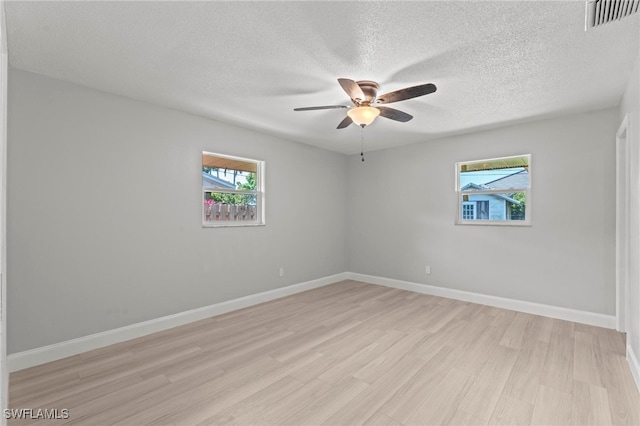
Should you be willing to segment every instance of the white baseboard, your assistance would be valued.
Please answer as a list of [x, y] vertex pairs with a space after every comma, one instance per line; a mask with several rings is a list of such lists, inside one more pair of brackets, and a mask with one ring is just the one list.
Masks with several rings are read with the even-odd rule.
[[[116, 343], [121, 342], [243, 308], [331, 284], [348, 279], [405, 290], [523, 312], [613, 329], [615, 328], [615, 316], [595, 313], [470, 292], [350, 272], [346, 272], [330, 276], [231, 300], [163, 317], [58, 343], [13, 354], [7, 356], [7, 366], [10, 372], [17, 371]], [[628, 358], [637, 385], [640, 381], [640, 371], [637, 358], [628, 347]]]
[[347, 274], [349, 279], [420, 293], [443, 297], [517, 311], [596, 326], [615, 329], [616, 316], [596, 313], [512, 299], [429, 285], [349, 272]]
[[626, 358], [628, 363], [638, 391], [640, 392], [640, 363], [637, 356], [632, 349], [631, 345], [627, 344], [626, 353]]
[[74, 339], [9, 355], [7, 357], [7, 367], [10, 372], [16, 371], [75, 355], [80, 353], [143, 336], [243, 308], [331, 284], [348, 279], [346, 272], [259, 293], [155, 319]]

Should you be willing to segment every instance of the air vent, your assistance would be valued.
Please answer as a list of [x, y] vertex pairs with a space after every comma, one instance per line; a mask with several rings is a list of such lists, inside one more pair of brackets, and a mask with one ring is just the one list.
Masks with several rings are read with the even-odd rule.
[[638, 12], [640, 4], [640, 0], [591, 0], [586, 2], [586, 13], [585, 30], [615, 21]]

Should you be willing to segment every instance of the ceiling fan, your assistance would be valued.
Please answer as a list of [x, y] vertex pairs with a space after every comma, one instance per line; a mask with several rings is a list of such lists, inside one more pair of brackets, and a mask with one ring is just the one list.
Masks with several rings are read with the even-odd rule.
[[336, 129], [342, 129], [347, 127], [353, 123], [363, 127], [372, 123], [378, 115], [395, 121], [404, 122], [411, 120], [413, 116], [402, 111], [384, 106], [378, 106], [381, 104], [387, 104], [426, 95], [436, 91], [436, 85], [429, 83], [405, 88], [377, 96], [379, 86], [376, 82], [367, 80], [357, 81], [340, 77], [338, 81], [340, 85], [349, 96], [354, 106], [338, 105], [322, 106], [295, 108], [294, 111], [304, 111], [315, 110], [348, 108], [347, 115], [338, 125]]

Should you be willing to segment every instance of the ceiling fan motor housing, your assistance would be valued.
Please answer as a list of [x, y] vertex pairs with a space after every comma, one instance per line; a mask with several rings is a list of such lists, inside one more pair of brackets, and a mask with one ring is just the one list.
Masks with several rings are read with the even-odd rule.
[[369, 105], [375, 101], [379, 87], [378, 83], [372, 81], [366, 80], [362, 80], [356, 82], [361, 89], [365, 96], [365, 99], [360, 101], [359, 105], [363, 105], [364, 106]]

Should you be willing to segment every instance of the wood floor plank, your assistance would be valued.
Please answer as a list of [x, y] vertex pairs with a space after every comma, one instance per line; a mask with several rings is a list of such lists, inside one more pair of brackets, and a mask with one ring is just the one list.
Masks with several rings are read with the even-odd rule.
[[487, 424], [487, 420], [483, 419], [477, 417], [472, 414], [468, 413], [461, 409], [457, 409], [451, 417], [446, 421], [445, 425], [470, 426], [468, 425], [481, 426]]
[[[212, 377], [207, 377], [203, 370], [199, 369], [193, 373], [182, 377], [171, 383], [189, 383], [189, 389], [178, 394], [171, 393], [173, 398], [147, 402], [146, 406], [139, 409], [147, 412], [148, 417], [147, 422], [151, 423], [159, 421], [164, 422], [173, 422], [175, 416], [180, 421], [181, 416], [186, 416], [190, 413], [203, 415], [205, 419], [214, 414], [207, 411], [198, 412], [198, 407], [204, 404], [205, 408], [209, 405], [202, 401], [210, 401], [214, 403], [221, 395], [235, 390], [252, 381], [256, 380], [281, 366], [278, 362], [268, 357], [261, 357], [248, 364], [220, 375], [217, 370], [211, 373]], [[215, 406], [221, 410], [227, 407]]]
[[574, 342], [575, 346], [574, 351], [573, 374], [573, 379], [598, 386], [603, 385], [600, 377], [598, 365], [601, 364], [602, 355], [600, 352], [600, 347], [591, 334], [576, 331], [574, 335]]
[[317, 345], [312, 347], [313, 350], [324, 354], [339, 356], [348, 356], [354, 352], [358, 351], [377, 339], [385, 333], [381, 330], [370, 327], [368, 327], [366, 323], [362, 322], [348, 333], [342, 333], [326, 340]]
[[346, 425], [360, 425], [372, 420], [370, 418], [377, 414], [379, 418], [390, 418], [382, 413], [380, 409], [390, 396], [406, 383], [424, 366], [425, 362], [419, 359], [409, 356], [405, 356], [400, 359], [389, 369], [380, 374], [374, 382], [347, 405], [343, 407], [331, 416], [324, 424], [329, 425], [343, 424]]
[[[75, 406], [92, 406], [95, 401], [102, 397], [113, 394], [122, 390], [145, 381], [136, 374], [128, 374], [118, 378], [113, 378], [107, 381], [91, 382], [72, 382], [70, 386], [63, 390], [55, 390], [47, 392], [48, 388], [45, 388], [32, 399], [9, 406], [13, 407], [44, 407], [65, 408], [70, 409]], [[74, 412], [74, 417], [78, 414]]]
[[279, 424], [296, 426], [303, 424], [317, 425], [323, 423], [340, 409], [351, 402], [351, 401], [370, 386], [368, 383], [359, 380], [353, 377], [349, 376], [341, 382], [333, 385], [330, 392], [325, 393], [307, 404], [301, 404], [298, 410], [291, 415], [283, 419]]
[[273, 331], [240, 346], [220, 351], [210, 352], [210, 356], [216, 360], [217, 367], [226, 370], [245, 363], [250, 362], [264, 353], [268, 353], [279, 348], [284, 343], [295, 336], [295, 333], [289, 330], [271, 330]]
[[415, 357], [416, 348], [420, 347], [421, 343], [425, 341], [429, 334], [423, 330], [418, 330], [405, 336], [378, 356], [357, 370], [353, 375], [361, 380], [371, 383], [377, 380], [383, 374], [394, 366], [401, 359], [410, 354]]
[[613, 425], [640, 425], [640, 396], [637, 389], [634, 385], [634, 381], [625, 358], [614, 353], [610, 353], [603, 357], [603, 367], [600, 371], [602, 380], [608, 394], [610, 410]]
[[[495, 308], [497, 313], [493, 317], [495, 318], [491, 321], [490, 325], [497, 326], [510, 326], [518, 312], [509, 310]], [[477, 306], [478, 305], [470, 304], [473, 306]]]
[[530, 403], [502, 394], [498, 400], [488, 424], [495, 425], [513, 426], [526, 425], [530, 425], [533, 409], [533, 403]]
[[609, 408], [608, 394], [605, 388], [582, 382], [576, 381], [574, 384], [572, 399], [572, 423], [576, 425], [595, 425], [612, 424], [611, 416]]
[[[139, 399], [132, 399], [122, 404], [114, 414], [112, 410], [105, 412], [107, 418], [104, 419], [103, 424], [137, 425], [158, 424], [174, 424], [169, 415], [180, 408], [182, 401], [179, 397], [195, 388], [199, 388], [204, 384], [211, 382], [222, 376], [225, 373], [221, 370], [211, 369], [203, 372], [195, 378], [191, 380], [174, 382], [162, 392], [152, 392], [149, 398]], [[128, 411], [128, 415], [123, 417], [119, 414], [124, 411]]]
[[313, 357], [314, 361], [310, 364], [305, 366], [299, 366], [289, 367], [289, 375], [304, 383], [307, 383], [317, 379], [319, 375], [340, 362], [340, 358], [331, 356], [326, 356], [321, 353], [313, 351], [310, 351], [288, 361], [290, 363], [302, 358], [309, 357]]
[[318, 379], [315, 379], [305, 383], [287, 398], [280, 401], [267, 407], [258, 413], [253, 413], [254, 418], [248, 424], [278, 425], [285, 419], [289, 418], [292, 414], [296, 413], [305, 406], [331, 392], [332, 386]]
[[532, 315], [522, 313], [516, 313], [508, 327], [499, 344], [514, 349], [521, 349], [526, 337], [526, 330], [529, 324], [533, 320]]
[[262, 390], [243, 400], [238, 403], [231, 406], [205, 421], [211, 424], [260, 424], [265, 420], [261, 418], [260, 413], [272, 406], [281, 403], [282, 400], [289, 397], [300, 389], [305, 384], [289, 376], [286, 376], [281, 379], [266, 387]]
[[459, 303], [452, 307], [448, 307], [445, 311], [440, 313], [437, 317], [432, 318], [427, 323], [424, 328], [427, 331], [431, 333], [435, 333], [444, 327], [449, 323], [455, 319], [458, 315], [466, 309], [467, 305], [466, 303]]
[[[592, 424], [597, 425], [608, 424], [612, 423], [609, 402], [608, 393], [606, 389], [598, 386], [589, 385], [590, 395], [590, 410], [592, 414], [593, 421]], [[573, 396], [577, 406], [581, 405], [584, 403]]]
[[594, 338], [594, 341], [598, 344], [601, 351], [606, 351], [616, 353], [614, 354], [625, 356], [626, 354], [626, 343], [625, 334], [621, 333], [612, 333], [610, 329], [588, 325], [580, 324], [576, 324], [576, 331], [580, 331], [591, 334]]
[[[461, 356], [456, 367], [471, 374], [478, 372], [490, 358], [495, 348], [501, 340], [505, 330], [506, 329], [493, 326], [480, 327], [478, 334], [474, 336], [469, 334], [468, 341], [471, 342], [468, 346], [464, 345], [460, 346], [461, 352]], [[474, 326], [468, 330], [476, 330]]]
[[541, 384], [566, 393], [571, 393], [573, 388], [574, 352], [575, 348], [573, 332], [566, 331], [572, 327], [564, 321], [554, 320], [554, 324], [548, 345], [544, 364], [540, 380]]
[[501, 396], [506, 382], [512, 371], [518, 355], [518, 350], [501, 346], [497, 346], [488, 360], [476, 375], [475, 379], [460, 404], [458, 408], [483, 423], [487, 423], [491, 416], [497, 403]]
[[455, 416], [460, 404], [473, 384], [475, 377], [462, 370], [455, 368], [451, 368], [441, 382], [433, 388], [433, 392], [429, 394], [428, 398], [424, 398], [419, 406], [408, 419], [404, 424], [411, 425], [432, 425], [448, 424], [451, 419]]
[[271, 356], [281, 362], [292, 358], [336, 336], [347, 332], [351, 329], [357, 327], [361, 321], [349, 321], [337, 327], [329, 328], [323, 326], [315, 328], [308, 332], [295, 335], [285, 343], [278, 349], [270, 353]]
[[381, 412], [402, 423], [406, 424], [414, 413], [420, 407], [424, 400], [431, 396], [436, 391], [438, 386], [446, 377], [453, 367], [457, 362], [457, 357], [454, 350], [446, 346], [441, 349], [439, 353], [430, 360], [418, 371], [414, 375], [409, 381], [398, 389], [386, 402], [381, 408]]
[[[363, 422], [364, 425], [375, 426], [402, 426], [402, 424], [387, 416], [381, 413], [376, 412], [369, 418]], [[347, 422], [342, 424], [348, 424]]]
[[40, 396], [44, 396], [54, 391], [63, 391], [64, 393], [65, 388], [77, 386], [81, 381], [80, 377], [76, 371], [69, 371], [65, 374], [59, 374], [55, 376], [43, 376], [43, 378], [34, 377], [33, 380], [19, 382], [12, 387], [9, 403], [16, 406], [21, 405], [23, 401], [36, 398]]
[[387, 332], [381, 332], [372, 342], [358, 350], [358, 346], [352, 347], [350, 344], [346, 352], [340, 356], [341, 360], [326, 370], [318, 376], [320, 379], [332, 384], [338, 383], [348, 376], [354, 376], [360, 368], [368, 363], [378, 354], [383, 352], [405, 336], [405, 334], [395, 330], [391, 330]]
[[547, 348], [547, 343], [535, 339], [531, 344], [527, 344], [526, 347], [519, 351], [515, 364], [506, 382], [502, 393], [513, 398], [533, 404], [534, 403], [540, 379], [546, 356]]
[[[54, 425], [188, 425], [197, 424], [274, 425], [321, 424], [334, 426], [370, 424], [401, 425], [417, 424], [530, 425], [568, 424], [640, 425], [640, 399], [624, 354], [624, 335], [611, 330], [354, 281], [343, 281], [132, 340], [10, 374], [9, 408], [69, 409], [69, 418], [56, 420]], [[48, 424], [38, 419], [8, 420], [9, 426]]]
[[572, 416], [572, 395], [568, 393], [543, 385], [539, 385], [535, 403], [534, 404], [531, 422], [532, 425], [566, 425], [571, 424]]
[[108, 417], [113, 415], [113, 406], [118, 407], [127, 401], [132, 399], [138, 396], [146, 394], [160, 388], [169, 386], [170, 382], [163, 376], [158, 376], [127, 387], [122, 390], [115, 391], [91, 400], [89, 404], [81, 404], [76, 400], [67, 404], [69, 411], [73, 416], [67, 424], [99, 424], [104, 423], [99, 420], [100, 415]]
[[[245, 380], [229, 379], [229, 385], [222, 387], [218, 383], [210, 382], [196, 389], [184, 392], [178, 398], [184, 398], [181, 407], [171, 413], [170, 417], [175, 423], [191, 425], [203, 422], [209, 424], [209, 419], [216, 416], [225, 409], [246, 399], [263, 390], [287, 375], [286, 369], [279, 366], [258, 369], [251, 369], [252, 373]], [[227, 375], [225, 374], [218, 379], [220, 383]]]

